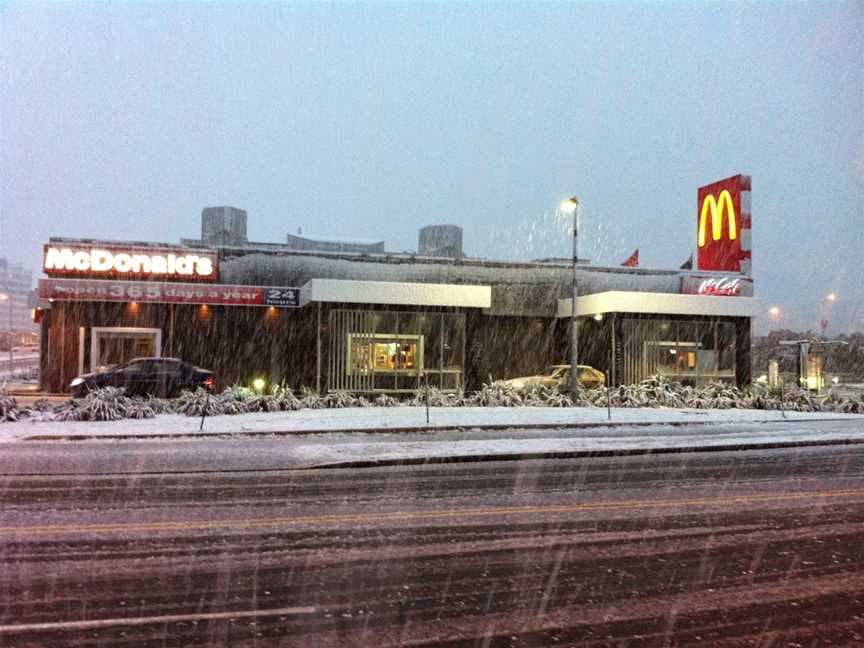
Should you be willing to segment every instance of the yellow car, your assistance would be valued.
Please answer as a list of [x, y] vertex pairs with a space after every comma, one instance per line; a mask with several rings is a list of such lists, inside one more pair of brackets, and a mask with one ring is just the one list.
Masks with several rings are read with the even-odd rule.
[[[569, 377], [570, 365], [551, 365], [545, 374], [511, 379], [504, 382], [517, 389], [521, 389], [528, 385], [537, 384], [565, 389], [569, 386]], [[595, 368], [585, 365], [578, 365], [579, 374], [578, 379], [584, 388], [593, 388], [605, 384], [605, 375]]]

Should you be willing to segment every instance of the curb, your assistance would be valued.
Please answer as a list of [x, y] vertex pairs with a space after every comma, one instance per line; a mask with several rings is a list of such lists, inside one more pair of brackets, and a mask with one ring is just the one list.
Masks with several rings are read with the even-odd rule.
[[[529, 430], [549, 430], [628, 427], [670, 427], [724, 425], [752, 425], [794, 422], [794, 419], [766, 420], [742, 420], [730, 421], [704, 420], [682, 421], [638, 421], [630, 422], [600, 421], [576, 423], [546, 423], [430, 426], [411, 426], [387, 428], [353, 428], [222, 432], [186, 432], [162, 434], [105, 434], [95, 435], [73, 434], [68, 435], [58, 434], [32, 435], [21, 438], [21, 442], [77, 441], [102, 440], [149, 440], [195, 438], [223, 439], [255, 437], [325, 435], [329, 434], [358, 434], [462, 432], [478, 429], [486, 431]], [[852, 420], [847, 418], [820, 418], [806, 419], [807, 422], [834, 422]]]
[[789, 449], [827, 446], [864, 445], [864, 439], [827, 439], [825, 440], [754, 443], [705, 446], [683, 446], [662, 448], [641, 448], [598, 450], [586, 450], [567, 452], [509, 453], [474, 455], [453, 455], [445, 456], [335, 462], [305, 467], [303, 470], [313, 470], [363, 468], [461, 463], [474, 463], [500, 461], [516, 461], [554, 459], [570, 459], [616, 457], [716, 452]]

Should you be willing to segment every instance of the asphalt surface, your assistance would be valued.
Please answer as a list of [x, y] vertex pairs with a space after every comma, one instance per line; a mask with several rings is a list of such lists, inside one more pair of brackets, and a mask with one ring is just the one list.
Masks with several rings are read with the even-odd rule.
[[824, 448], [299, 471], [140, 474], [94, 475], [0, 476], [0, 645], [5, 646], [594, 646], [864, 646], [864, 450], [860, 445]]

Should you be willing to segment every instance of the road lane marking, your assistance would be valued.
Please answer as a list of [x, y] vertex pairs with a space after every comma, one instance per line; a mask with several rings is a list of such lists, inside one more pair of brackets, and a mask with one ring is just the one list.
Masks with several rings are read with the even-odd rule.
[[87, 630], [120, 626], [133, 626], [214, 620], [280, 616], [292, 616], [314, 614], [318, 609], [314, 607], [290, 607], [271, 609], [171, 615], [167, 615], [144, 617], [131, 617], [87, 620], [83, 621], [50, 622], [25, 624], [0, 625], [0, 635], [7, 634], [18, 634], [34, 632], [41, 632]]
[[667, 500], [642, 500], [598, 502], [567, 505], [502, 507], [421, 511], [405, 511], [307, 516], [228, 520], [170, 521], [131, 523], [102, 523], [78, 525], [55, 525], [20, 527], [0, 527], [0, 536], [17, 535], [46, 535], [62, 533], [118, 533], [142, 531], [187, 531], [217, 529], [245, 529], [261, 527], [307, 525], [337, 523], [358, 523], [382, 521], [398, 521], [534, 514], [550, 514], [605, 510], [659, 508], [776, 502], [844, 497], [864, 497], [864, 489], [848, 490], [812, 491], [782, 494], [763, 494]]

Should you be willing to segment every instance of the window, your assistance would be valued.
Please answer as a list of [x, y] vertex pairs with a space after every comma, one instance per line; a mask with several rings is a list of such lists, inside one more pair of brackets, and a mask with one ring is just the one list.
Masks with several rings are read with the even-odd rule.
[[424, 337], [419, 335], [375, 334], [371, 335], [349, 333], [347, 368], [350, 373], [366, 374], [371, 373], [419, 372], [423, 370], [423, 347]]

